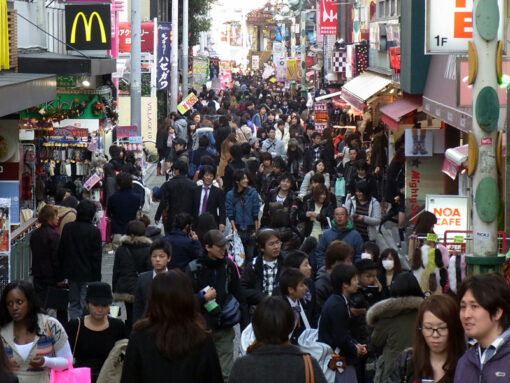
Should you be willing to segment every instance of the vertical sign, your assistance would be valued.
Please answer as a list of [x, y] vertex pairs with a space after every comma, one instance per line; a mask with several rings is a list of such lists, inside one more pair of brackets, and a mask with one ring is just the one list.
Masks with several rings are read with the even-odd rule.
[[193, 57], [193, 80], [194, 84], [198, 85], [202, 85], [206, 84], [209, 79], [209, 62], [208, 58], [200, 57]]
[[158, 22], [157, 27], [158, 38], [157, 43], [157, 90], [169, 90], [170, 86], [170, 58], [171, 42], [170, 38], [171, 30], [171, 23], [165, 22]]
[[319, 33], [322, 35], [336, 35], [337, 31], [337, 21], [338, 17], [337, 6], [337, 1], [320, 0], [319, 23]]

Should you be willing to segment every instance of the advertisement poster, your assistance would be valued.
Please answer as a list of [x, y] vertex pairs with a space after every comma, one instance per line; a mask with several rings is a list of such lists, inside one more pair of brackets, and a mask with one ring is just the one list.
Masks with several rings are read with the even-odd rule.
[[[0, 181], [0, 200], [6, 199], [8, 204], [10, 215], [9, 217], [11, 225], [20, 225], [20, 203], [19, 199], [20, 187], [20, 181]], [[7, 202], [3, 201], [4, 205]]]
[[429, 157], [433, 155], [433, 131], [425, 129], [405, 129], [405, 157]]
[[208, 58], [197, 57], [193, 57], [193, 83], [196, 85], [202, 85], [206, 84], [209, 79], [209, 62]]
[[190, 93], [177, 107], [178, 111], [183, 115], [194, 106], [197, 101], [198, 103], [198, 99], [197, 97], [194, 93]]
[[425, 208], [436, 216], [437, 222], [434, 227], [434, 231], [441, 239], [446, 231], [464, 231], [468, 230], [468, 201], [467, 197], [464, 197], [452, 195], [427, 195]]
[[276, 80], [279, 81], [285, 81], [287, 78], [287, 67], [286, 58], [282, 57], [275, 61], [276, 63]]
[[286, 62], [286, 68], [287, 80], [296, 80], [300, 79], [300, 66], [299, 64], [300, 60], [298, 59], [292, 58], [288, 58]]
[[[154, 22], [141, 22], [141, 52], [146, 52], [153, 53], [154, 49]], [[124, 53], [129, 53], [131, 50], [131, 27], [130, 22], [119, 22], [119, 52]]]
[[10, 252], [10, 207], [11, 201], [6, 198], [0, 198], [0, 254], [9, 254]]
[[336, 35], [337, 31], [337, 23], [338, 15], [337, 6], [337, 2], [325, 0], [320, 0], [319, 5], [319, 33], [322, 35]]
[[315, 102], [314, 105], [314, 115], [315, 127], [316, 131], [322, 132], [324, 129], [328, 127], [328, 102], [322, 101], [320, 102]]
[[157, 48], [157, 90], [166, 90], [170, 88], [170, 62], [171, 42], [170, 38], [171, 30], [171, 23], [165, 22], [159, 22], [157, 28], [158, 33]]
[[221, 89], [225, 89], [230, 88], [230, 84], [232, 83], [232, 74], [231, 70], [221, 70], [219, 78], [220, 82], [220, 87]]

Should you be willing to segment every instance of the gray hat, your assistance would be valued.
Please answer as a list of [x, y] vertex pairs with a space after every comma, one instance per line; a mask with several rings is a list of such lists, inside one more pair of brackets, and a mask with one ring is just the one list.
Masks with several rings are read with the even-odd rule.
[[299, 143], [297, 139], [295, 138], [291, 138], [288, 142], [288, 146], [299, 146]]
[[228, 240], [221, 231], [214, 229], [210, 230], [205, 234], [204, 239], [204, 244], [210, 246], [216, 245], [217, 246], [223, 246], [227, 244]]

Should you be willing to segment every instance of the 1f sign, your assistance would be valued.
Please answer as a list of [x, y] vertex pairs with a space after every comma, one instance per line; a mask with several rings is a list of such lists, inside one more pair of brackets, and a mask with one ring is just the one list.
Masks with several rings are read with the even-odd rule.
[[[450, 54], [454, 53], [463, 54], [467, 52], [468, 41], [473, 40], [473, 0], [426, 0], [426, 31], [425, 54]], [[505, 18], [505, 0], [497, 0], [500, 11], [500, 17], [498, 33], [498, 39], [503, 41]]]
[[66, 40], [69, 45], [79, 50], [104, 50], [111, 49], [111, 27], [110, 4], [99, 4], [77, 5], [66, 5], [65, 9], [66, 31]]

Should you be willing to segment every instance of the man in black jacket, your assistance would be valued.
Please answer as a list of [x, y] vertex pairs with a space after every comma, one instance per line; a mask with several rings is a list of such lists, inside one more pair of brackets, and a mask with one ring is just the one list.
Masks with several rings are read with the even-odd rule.
[[100, 231], [92, 222], [96, 212], [96, 206], [91, 200], [82, 200], [77, 208], [77, 217], [75, 222], [70, 222], [65, 225], [63, 229], [58, 251], [58, 256], [61, 267], [61, 276], [60, 280], [68, 279], [69, 283], [69, 314], [71, 320], [82, 316], [85, 305], [86, 286], [88, 282], [101, 281], [102, 244]]
[[150, 250], [152, 267], [153, 265], [153, 270], [147, 271], [139, 274], [135, 290], [135, 298], [133, 306], [133, 323], [142, 318], [145, 312], [147, 304], [147, 300], [152, 281], [158, 274], [168, 271], [167, 267], [172, 257], [172, 248], [167, 242], [162, 239], [158, 239], [152, 243]]
[[322, 150], [321, 143], [321, 133], [314, 131], [311, 136], [311, 141], [312, 145], [305, 149], [304, 153], [303, 162], [303, 168], [305, 173], [310, 172], [308, 171], [313, 170], [313, 166], [317, 160], [321, 159]]
[[226, 220], [225, 197], [223, 191], [217, 187], [213, 185], [213, 182], [216, 177], [216, 169], [210, 165], [204, 165], [199, 172], [199, 178], [203, 182], [202, 186], [197, 186], [194, 196], [194, 215], [197, 217], [204, 213], [208, 213], [212, 214], [221, 232], [223, 232], [225, 228]]
[[160, 189], [162, 193], [163, 198], [158, 208], [156, 215], [156, 221], [161, 216], [162, 212], [166, 210], [166, 216], [163, 220], [166, 232], [171, 231], [172, 223], [171, 221], [176, 214], [182, 212], [192, 212], [193, 210], [194, 195], [196, 188], [196, 184], [187, 177], [188, 171], [188, 165], [184, 162], [180, 161], [176, 161], [172, 166], [174, 177], [162, 185]]
[[233, 355], [234, 325], [240, 322], [243, 327], [247, 322], [247, 316], [244, 293], [240, 283], [238, 272], [235, 265], [226, 255], [226, 245], [228, 241], [219, 230], [209, 230], [204, 237], [204, 243], [205, 249], [204, 256], [189, 263], [186, 271], [192, 281], [193, 287], [202, 308], [202, 313], [206, 319], [209, 327], [212, 331], [212, 336], [215, 343], [225, 381], [227, 381], [233, 362]]

